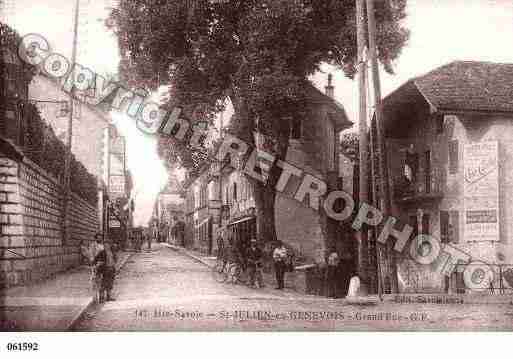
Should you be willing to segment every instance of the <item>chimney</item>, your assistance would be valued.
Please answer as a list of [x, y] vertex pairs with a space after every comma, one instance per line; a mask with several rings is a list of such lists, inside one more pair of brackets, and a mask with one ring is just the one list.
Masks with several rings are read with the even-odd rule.
[[328, 74], [328, 84], [329, 85], [325, 86], [325, 91], [326, 95], [330, 97], [330, 98], [334, 98], [334, 88], [332, 85], [332, 73]]

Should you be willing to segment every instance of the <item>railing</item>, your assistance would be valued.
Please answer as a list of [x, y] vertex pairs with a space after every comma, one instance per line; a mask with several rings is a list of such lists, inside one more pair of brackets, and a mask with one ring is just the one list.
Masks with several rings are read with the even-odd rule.
[[493, 295], [509, 295], [513, 294], [513, 264], [488, 264], [481, 263], [477, 264], [457, 264], [455, 270], [456, 276], [455, 291], [460, 294], [469, 293], [477, 293]]
[[401, 202], [432, 199], [438, 199], [444, 196], [443, 189], [442, 176], [439, 175], [440, 171], [433, 170], [428, 174], [424, 173], [420, 173], [420, 175], [411, 182], [404, 176], [399, 176], [395, 177], [393, 185], [394, 200]]

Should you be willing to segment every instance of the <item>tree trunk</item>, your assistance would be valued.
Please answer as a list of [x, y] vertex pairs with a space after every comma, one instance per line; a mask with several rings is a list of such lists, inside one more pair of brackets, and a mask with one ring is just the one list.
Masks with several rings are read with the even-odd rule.
[[275, 214], [274, 210], [275, 206], [276, 192], [271, 186], [266, 186], [254, 180], [253, 190], [256, 208], [256, 220], [258, 241], [265, 244], [276, 241], [277, 237], [275, 223]]
[[[255, 202], [256, 211], [257, 237], [258, 241], [263, 244], [266, 248], [277, 239], [275, 223], [275, 206], [276, 192], [275, 188], [281, 174], [281, 169], [274, 165], [266, 183], [261, 182], [249, 176], [245, 177], [250, 181]], [[249, 117], [247, 111], [246, 107], [242, 100], [236, 99], [232, 99], [235, 115], [237, 119], [234, 124], [234, 129], [236, 136], [251, 146], [249, 153], [255, 148], [255, 142], [253, 133], [256, 129], [254, 119]], [[274, 134], [266, 134], [273, 137], [277, 142], [277, 151], [275, 161], [280, 160], [285, 160], [288, 147], [289, 121], [284, 119], [276, 123], [273, 129]]]
[[[252, 187], [255, 200], [257, 220], [257, 234], [259, 242], [266, 244], [271, 243], [277, 240], [275, 221], [275, 214], [276, 186], [282, 171], [275, 165], [271, 171], [267, 183], [263, 183], [252, 178], [253, 185]], [[288, 131], [280, 130], [275, 137], [278, 143], [277, 147], [276, 160], [285, 160], [288, 147]]]

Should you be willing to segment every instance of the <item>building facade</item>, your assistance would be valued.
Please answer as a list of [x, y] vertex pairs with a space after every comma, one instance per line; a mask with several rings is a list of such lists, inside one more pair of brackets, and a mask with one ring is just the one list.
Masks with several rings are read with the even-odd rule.
[[158, 219], [158, 224], [161, 240], [166, 241], [172, 244], [183, 246], [184, 216], [185, 200], [182, 194], [181, 187], [176, 179], [171, 177], [167, 185], [159, 194], [157, 198], [154, 216]]
[[[215, 163], [203, 169], [198, 176], [186, 184], [186, 237], [193, 246], [208, 253], [215, 253], [217, 232], [218, 227], [237, 241], [246, 241], [246, 246], [251, 238], [256, 238], [255, 202], [251, 183], [242, 172], [227, 165]], [[343, 107], [333, 99], [333, 88], [330, 82], [324, 94], [312, 85], [307, 85], [307, 114], [302, 121], [295, 120], [291, 122], [289, 145], [286, 157], [287, 162], [328, 183], [328, 190], [338, 189], [340, 185], [339, 136], [341, 131], [351, 126]], [[305, 203], [296, 202], [294, 194], [299, 186], [300, 179], [291, 178], [284, 191], [277, 194], [275, 202], [275, 218], [277, 237], [294, 250], [297, 257], [302, 259], [305, 263], [324, 262], [327, 247], [336, 245], [343, 251], [342, 245], [338, 246], [337, 241], [340, 230], [339, 223], [329, 220], [325, 215], [314, 210]]]
[[[449, 245], [468, 255], [465, 261], [471, 265], [458, 265], [450, 276], [442, 275], [441, 270], [448, 260], [443, 254], [430, 264], [419, 264], [419, 257], [426, 256], [433, 248], [412, 240], [397, 258], [397, 270], [400, 292], [466, 293], [476, 290], [491, 290], [510, 287], [513, 258], [513, 164], [513, 99], [510, 94], [513, 77], [513, 65], [476, 62], [453, 62], [407, 82], [384, 99], [385, 127], [387, 145], [389, 174], [393, 200], [393, 214], [403, 224], [410, 224], [413, 228], [412, 238], [418, 234], [429, 234], [443, 245]], [[464, 275], [473, 278], [470, 286]]]

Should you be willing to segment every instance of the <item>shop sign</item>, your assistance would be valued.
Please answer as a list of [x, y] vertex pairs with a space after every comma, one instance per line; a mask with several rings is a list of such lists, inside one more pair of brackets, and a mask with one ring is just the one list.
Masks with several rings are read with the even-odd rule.
[[120, 228], [121, 226], [121, 224], [119, 220], [115, 219], [111, 219], [109, 222], [109, 227], [112, 228]]
[[124, 193], [125, 191], [125, 177], [123, 176], [110, 176], [109, 191], [109, 192], [114, 193]]

